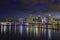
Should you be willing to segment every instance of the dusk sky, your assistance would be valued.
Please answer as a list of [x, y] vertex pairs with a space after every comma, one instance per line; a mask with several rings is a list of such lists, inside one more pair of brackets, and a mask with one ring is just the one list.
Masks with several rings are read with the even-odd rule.
[[[38, 14], [43, 15], [52, 14], [54, 16], [60, 15], [60, 12], [58, 12], [60, 9], [57, 11], [50, 11], [48, 3], [50, 1], [44, 0], [46, 1], [34, 0], [3, 0], [1, 1], [0, 2], [0, 18], [4, 18], [9, 17], [11, 18], [15, 16], [16, 17], [25, 17], [29, 15], [29, 14], [38, 15]], [[55, 5], [58, 4], [59, 4], [60, 1], [56, 0], [53, 0], [51, 3]], [[56, 10], [56, 9], [55, 8], [55, 10]]]

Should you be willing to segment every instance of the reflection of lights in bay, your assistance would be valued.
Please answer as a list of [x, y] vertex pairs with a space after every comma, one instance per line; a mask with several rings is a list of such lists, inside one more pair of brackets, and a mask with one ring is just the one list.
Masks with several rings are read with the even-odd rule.
[[[15, 35], [16, 33], [16, 22], [15, 24]], [[18, 25], [18, 24], [17, 23], [17, 25]]]
[[22, 36], [22, 26], [20, 26], [20, 33]]
[[36, 24], [36, 37], [38, 34], [38, 28]]
[[42, 34], [43, 32], [43, 24], [42, 26]]
[[27, 34], [28, 36], [29, 29], [27, 26]]
[[51, 29], [48, 29], [48, 34], [49, 40], [51, 40]]
[[16, 34], [21, 34], [20, 25], [20, 24], [17, 25], [16, 23]]
[[36, 21], [35, 26], [35, 30], [34, 28], [35, 32], [35, 35], [38, 36], [38, 25]]
[[29, 27], [30, 37], [32, 34], [32, 24], [30, 24]]
[[4, 25], [4, 33], [6, 33], [6, 25]]
[[34, 26], [34, 36], [36, 36], [36, 31]]
[[44, 35], [46, 35], [46, 25], [44, 25]]
[[[4, 22], [2, 22], [1, 25], [1, 32], [5, 31], [3, 32], [6, 33], [6, 25], [8, 25]], [[2, 27], [2, 25], [3, 25], [3, 26]]]
[[33, 29], [32, 30], [35, 37], [36, 30], [35, 32], [35, 24], [33, 22]]
[[2, 23], [1, 26], [1, 35], [4, 29]]
[[28, 25], [30, 24], [28, 23], [26, 23], [27, 27], [26, 25], [27, 36], [28, 35], [29, 29]]
[[41, 26], [41, 24], [38, 28], [38, 37], [40, 37], [42, 31]]
[[29, 29], [28, 25], [30, 24], [26, 22], [24, 22], [23, 25], [23, 33], [26, 33], [24, 34], [28, 36]]
[[23, 21], [19, 22], [21, 23], [20, 26], [20, 33], [22, 36], [23, 29], [23, 25], [22, 27]]
[[9, 23], [9, 33], [11, 33], [11, 23]]

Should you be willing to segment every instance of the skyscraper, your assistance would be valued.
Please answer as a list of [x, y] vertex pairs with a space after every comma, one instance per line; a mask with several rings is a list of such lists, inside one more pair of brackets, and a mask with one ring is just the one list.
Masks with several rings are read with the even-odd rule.
[[28, 28], [29, 26], [30, 37], [32, 35], [32, 31], [33, 25], [32, 27], [33, 19], [32, 14], [30, 14], [27, 20], [27, 21], [29, 24]]
[[51, 35], [52, 37], [51, 33], [52, 31], [51, 30], [53, 26], [52, 27], [53, 18], [50, 13], [49, 16], [48, 14], [46, 21], [47, 19], [47, 25], [46, 25], [48, 29], [47, 28], [48, 40], [51, 40]]

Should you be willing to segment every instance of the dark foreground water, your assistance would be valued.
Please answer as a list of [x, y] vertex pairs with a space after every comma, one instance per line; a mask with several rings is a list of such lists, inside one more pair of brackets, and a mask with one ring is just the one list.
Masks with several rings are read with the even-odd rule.
[[9, 33], [4, 34], [0, 34], [0, 40], [60, 40], [60, 30], [54, 30], [48, 29], [46, 30], [46, 34], [45, 36], [42, 32], [40, 36], [40, 37], [33, 36], [33, 33], [32, 36], [28, 35], [28, 36], [23, 33], [23, 35], [13, 33], [9, 34]]

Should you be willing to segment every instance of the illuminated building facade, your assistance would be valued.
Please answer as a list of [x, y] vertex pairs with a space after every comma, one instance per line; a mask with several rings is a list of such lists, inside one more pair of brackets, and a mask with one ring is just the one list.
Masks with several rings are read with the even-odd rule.
[[55, 20], [56, 28], [60, 30], [60, 18], [58, 19], [59, 18], [54, 18]]
[[49, 14], [46, 20], [47, 20], [47, 25], [46, 25], [48, 29], [47, 28], [47, 32], [49, 40], [51, 40], [51, 29], [53, 28], [52, 24], [53, 20], [53, 17]]
[[52, 28], [52, 25], [51, 25], [53, 21], [53, 17], [49, 14], [47, 18], [47, 23], [48, 25], [49, 23], [48, 28]]

